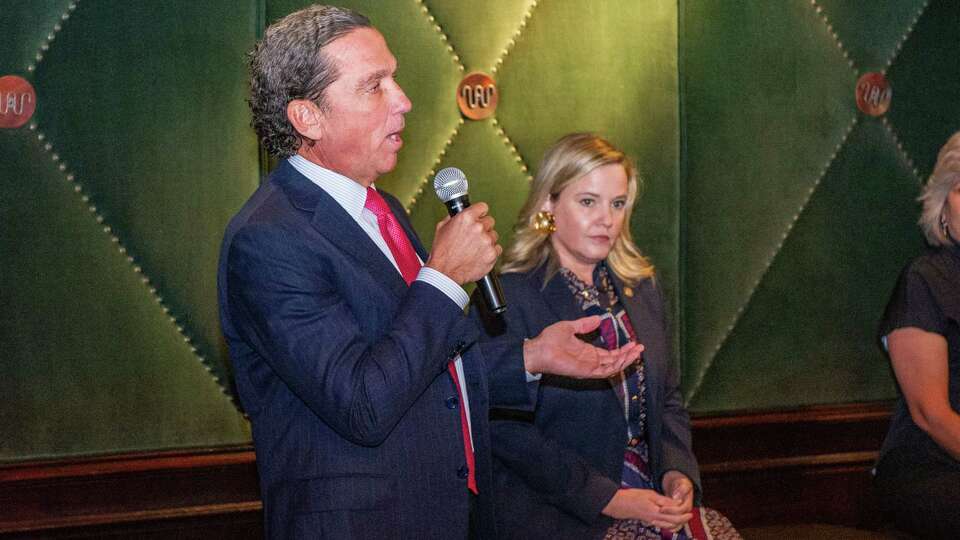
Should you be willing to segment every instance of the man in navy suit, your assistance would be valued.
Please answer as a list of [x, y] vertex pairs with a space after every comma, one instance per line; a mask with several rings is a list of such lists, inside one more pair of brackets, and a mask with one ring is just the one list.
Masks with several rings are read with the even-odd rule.
[[[545, 371], [581, 377], [605, 377], [636, 357], [637, 350], [600, 351], [576, 339], [575, 334], [591, 330], [598, 321], [585, 319], [548, 328], [538, 337], [515, 345], [523, 354], [523, 363], [497, 366], [483, 360], [477, 345], [478, 328], [463, 314], [468, 297], [461, 286], [488, 274], [501, 250], [485, 203], [439, 222], [431, 254], [423, 249], [397, 199], [376, 189], [375, 180], [395, 167], [409, 101], [395, 79], [396, 63], [383, 38], [362, 15], [340, 8], [313, 6], [289, 15], [270, 27], [252, 55], [251, 105], [254, 127], [266, 149], [283, 160], [229, 224], [222, 247], [218, 283], [222, 325], [234, 365], [238, 393], [252, 423], [268, 538], [493, 538], [487, 401], [522, 406], [530, 401], [528, 380]], [[497, 396], [488, 396], [488, 377], [496, 377]]]

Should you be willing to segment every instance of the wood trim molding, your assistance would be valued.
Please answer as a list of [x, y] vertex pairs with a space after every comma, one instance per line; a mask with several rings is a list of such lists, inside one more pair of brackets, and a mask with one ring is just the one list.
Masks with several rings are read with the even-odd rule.
[[[887, 429], [892, 408], [892, 402], [876, 402], [810, 407], [786, 411], [771, 411], [749, 412], [723, 416], [693, 418], [692, 423], [694, 449], [702, 468], [718, 463], [741, 463], [745, 469], [757, 469], [750, 461], [807, 456], [877, 452]], [[861, 454], [860, 459], [869, 457]]]
[[692, 420], [694, 449], [700, 465], [706, 504], [726, 514], [737, 527], [747, 527], [796, 523], [822, 523], [875, 529], [885, 521], [873, 493], [871, 471], [887, 429], [893, 404], [888, 402], [811, 407], [786, 411], [760, 411], [713, 417], [700, 417]]
[[259, 524], [261, 508], [254, 451], [248, 447], [129, 454], [11, 464], [0, 467], [0, 535], [33, 532], [82, 529], [96, 526], [193, 520], [215, 516], [245, 516], [244, 520]]
[[251, 446], [222, 449], [207, 449], [188, 451], [175, 451], [121, 454], [15, 463], [0, 466], [0, 483], [67, 477], [91, 476], [108, 474], [142, 472], [154, 470], [185, 469], [250, 464], [255, 462], [255, 455]]
[[[257, 538], [262, 535], [261, 520], [262, 511], [254, 451], [248, 447], [141, 453], [17, 463], [0, 465], [0, 536], [5, 538], [42, 537], [93, 538], [107, 536], [123, 538], [167, 538], [189, 530], [191, 538]], [[802, 522], [860, 525], [877, 517], [871, 502], [869, 473], [889, 422], [890, 402], [812, 407], [786, 411], [761, 411], [693, 418], [692, 423], [694, 448], [701, 466], [706, 503], [724, 513], [739, 527]]]

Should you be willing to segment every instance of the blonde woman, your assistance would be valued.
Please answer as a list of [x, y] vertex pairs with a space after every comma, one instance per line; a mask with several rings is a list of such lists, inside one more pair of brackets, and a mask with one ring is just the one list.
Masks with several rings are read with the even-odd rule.
[[882, 499], [899, 527], [923, 538], [957, 538], [960, 534], [960, 244], [960, 135], [960, 131], [951, 137], [939, 153], [937, 164], [920, 197], [923, 207], [920, 224], [931, 249], [910, 263], [903, 272], [881, 323], [880, 334], [886, 345], [901, 394], [878, 463], [876, 480]]
[[716, 512], [699, 508], [701, 495], [698, 465], [691, 450], [689, 420], [679, 392], [679, 376], [671, 351], [662, 298], [653, 267], [633, 243], [628, 224], [638, 192], [638, 178], [629, 158], [607, 141], [593, 134], [577, 133], [561, 138], [546, 154], [519, 217], [515, 241], [505, 254], [501, 280], [510, 308], [501, 316], [492, 316], [476, 303], [474, 313], [482, 320], [487, 334], [480, 344], [487, 358], [506, 353], [502, 344], [538, 335], [548, 325], [589, 315], [599, 316], [602, 322], [593, 343], [612, 350], [638, 340], [645, 348], [640, 359], [608, 380], [579, 381], [551, 374], [529, 382], [529, 399], [492, 411], [492, 438], [499, 538], [707, 538], [740, 538], [727, 520]]

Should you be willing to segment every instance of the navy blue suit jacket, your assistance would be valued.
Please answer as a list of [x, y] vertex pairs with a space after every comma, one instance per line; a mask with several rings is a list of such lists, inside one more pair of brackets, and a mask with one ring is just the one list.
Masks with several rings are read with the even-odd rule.
[[[627, 429], [622, 406], [609, 380], [578, 380], [545, 374], [539, 383], [530, 383], [531, 401], [525, 406], [521, 401], [491, 412], [491, 437], [493, 446], [497, 525], [501, 538], [583, 539], [601, 537], [613, 521], [600, 513], [620, 486]], [[658, 484], [664, 472], [673, 469], [683, 472], [694, 482], [699, 503], [699, 470], [691, 448], [689, 421], [679, 388], [679, 373], [672, 356], [661, 294], [650, 278], [632, 289], [632, 296], [625, 294], [623, 285], [614, 275], [614, 283], [641, 343], [645, 345], [644, 357], [647, 389], [647, 434], [652, 472]], [[480, 340], [485, 355], [507, 357], [511, 354], [506, 346], [509, 342], [538, 335], [547, 326], [561, 320], [572, 320], [584, 316], [559, 273], [544, 286], [545, 267], [530, 272], [502, 274], [501, 283], [510, 307], [502, 317], [492, 316], [475, 305], [473, 315], [482, 319], [487, 335]]]
[[[408, 287], [392, 264], [336, 201], [284, 161], [230, 222], [223, 242], [218, 278], [222, 326], [231, 355], [238, 393], [252, 424], [268, 538], [466, 538], [468, 529], [468, 495], [457, 389], [447, 371], [448, 360], [458, 351], [462, 353], [472, 421], [480, 499], [477, 511], [484, 527], [492, 527], [487, 385], [476, 341], [478, 330], [457, 305], [435, 287], [417, 281]], [[383, 194], [424, 261], [427, 257], [400, 204], [390, 194]], [[492, 528], [475, 532], [492, 538]]]

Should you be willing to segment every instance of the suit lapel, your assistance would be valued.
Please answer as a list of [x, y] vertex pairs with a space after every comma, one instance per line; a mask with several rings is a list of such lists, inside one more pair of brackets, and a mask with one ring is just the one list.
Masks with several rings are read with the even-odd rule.
[[[542, 290], [543, 299], [556, 319], [570, 321], [586, 316], [580, 308], [562, 275], [558, 272], [550, 280]], [[567, 385], [572, 384], [576, 387], [594, 389], [608, 389], [610, 399], [619, 405], [619, 400], [612, 386], [619, 379], [607, 378], [606, 381], [587, 379], [563, 383]], [[535, 280], [534, 286], [541, 287], [545, 270], [543, 266], [534, 273], [531, 279]], [[550, 324], [555, 321], [545, 321]]]
[[[584, 315], [577, 305], [564, 279], [561, 274], [556, 273], [550, 280], [543, 289], [543, 297], [546, 303], [558, 320], [574, 320], [583, 317]], [[542, 284], [545, 271], [542, 266], [539, 271], [535, 272], [532, 277], [535, 281], [535, 286], [539, 288]]]
[[[624, 285], [616, 275], [611, 271], [611, 275], [618, 297], [623, 305], [632, 325], [638, 342], [645, 343], [645, 330], [653, 318], [653, 311], [650, 306], [646, 304], [647, 298], [641, 292], [642, 284], [632, 288], [633, 292], [631, 296], [624, 295]], [[663, 380], [661, 373], [662, 367], [655, 355], [648, 355], [642, 352], [648, 396], [648, 411], [651, 406], [650, 402], [659, 403], [659, 388], [655, 383]]]
[[379, 282], [390, 289], [398, 298], [405, 293], [407, 286], [397, 270], [383, 254], [377, 246], [356, 222], [332, 197], [284, 161], [278, 170], [278, 179], [282, 188], [296, 208], [312, 214], [311, 225], [325, 238], [355, 260], [358, 265], [377, 277]]

